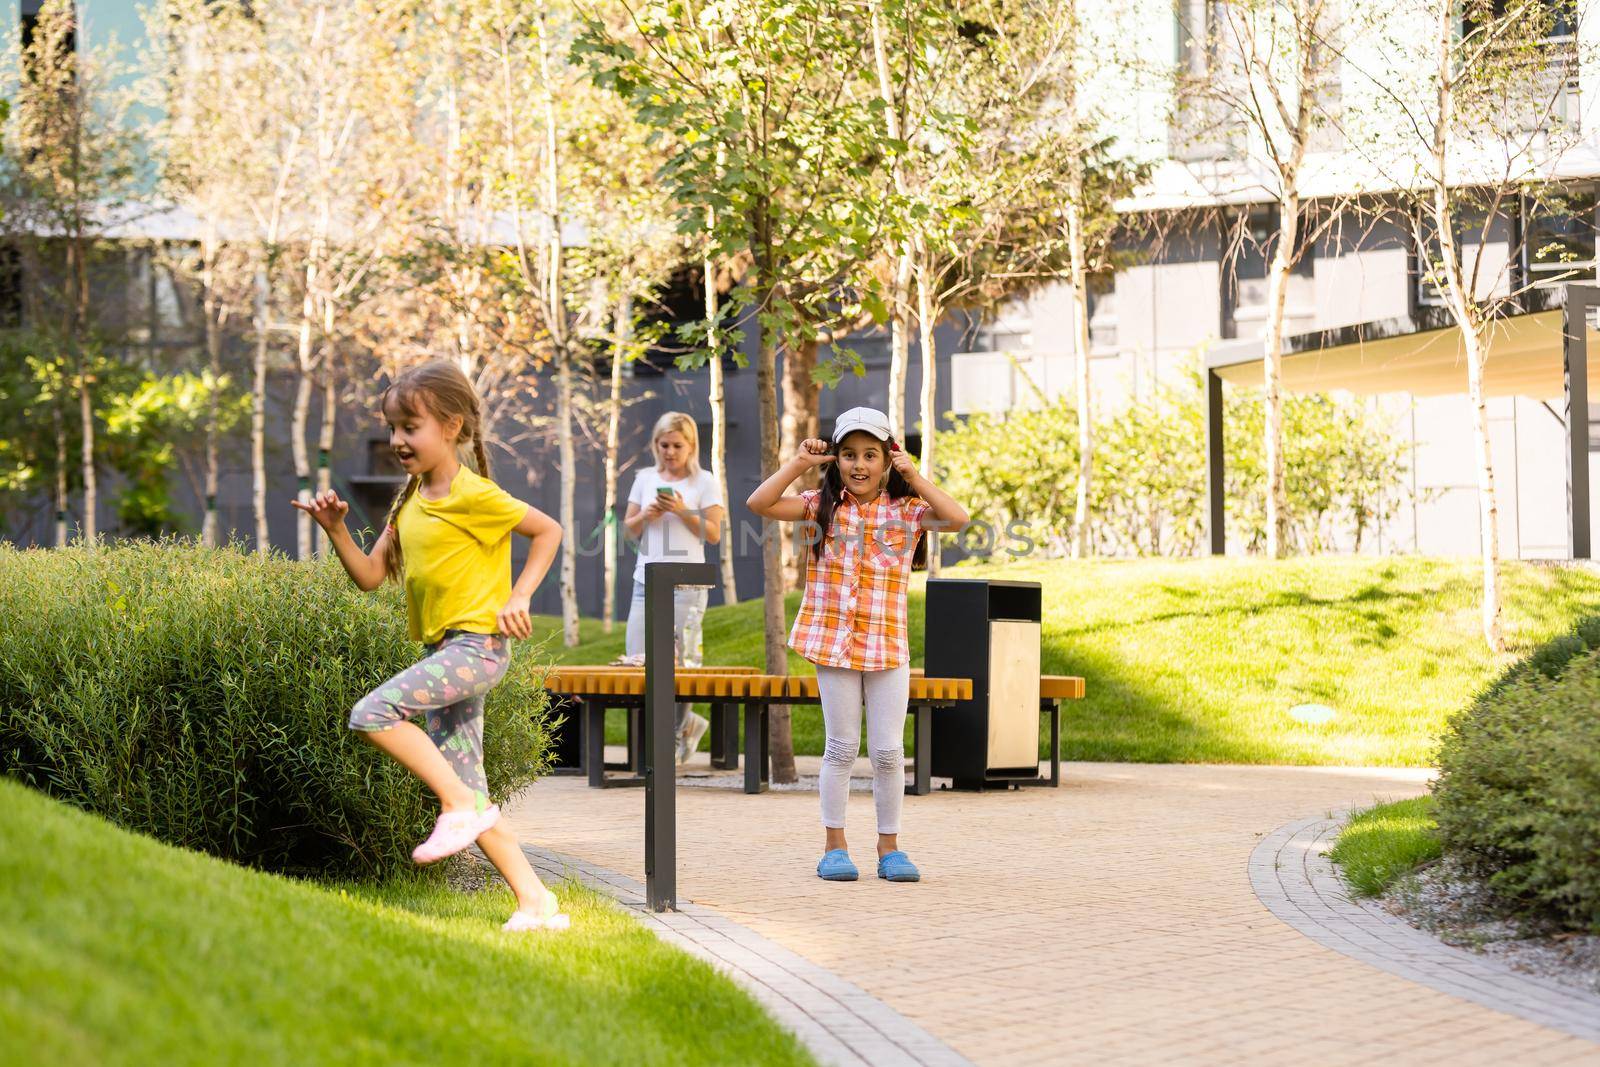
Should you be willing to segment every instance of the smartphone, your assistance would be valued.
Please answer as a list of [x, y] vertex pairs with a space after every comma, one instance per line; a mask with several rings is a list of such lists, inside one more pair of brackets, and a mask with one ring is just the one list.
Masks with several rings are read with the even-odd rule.
[[669, 487], [663, 486], [658, 486], [656, 490], [656, 495], [659, 497], [669, 497], [677, 495], [675, 490]]

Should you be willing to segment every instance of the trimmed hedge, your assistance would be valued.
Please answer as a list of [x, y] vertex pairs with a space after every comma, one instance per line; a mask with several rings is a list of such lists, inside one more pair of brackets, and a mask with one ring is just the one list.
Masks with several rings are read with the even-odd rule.
[[[21, 551], [0, 544], [0, 771], [138, 832], [252, 866], [297, 873], [370, 875], [409, 865], [409, 849], [427, 832], [437, 808], [418, 781], [346, 728], [347, 712], [362, 695], [419, 657], [422, 648], [406, 638], [403, 605], [394, 585], [371, 595], [355, 589], [336, 562], [304, 563], [174, 540], [103, 547]], [[501, 799], [531, 783], [545, 768], [548, 739], [545, 700], [532, 648], [519, 650], [513, 668], [487, 700], [486, 766], [491, 792]]]
[[1573, 928], [1600, 931], [1600, 618], [1589, 618], [1509, 669], [1451, 724], [1440, 749], [1440, 775], [1433, 788], [1440, 836], [1445, 849], [1477, 867], [1500, 894], [1551, 913]]

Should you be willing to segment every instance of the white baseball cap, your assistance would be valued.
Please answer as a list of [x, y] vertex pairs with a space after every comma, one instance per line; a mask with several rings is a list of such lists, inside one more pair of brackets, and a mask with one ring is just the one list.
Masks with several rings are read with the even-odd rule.
[[858, 430], [866, 432], [886, 443], [891, 439], [891, 429], [888, 416], [881, 411], [868, 407], [856, 407], [846, 411], [837, 417], [832, 438], [832, 443], [837, 444], [847, 435]]

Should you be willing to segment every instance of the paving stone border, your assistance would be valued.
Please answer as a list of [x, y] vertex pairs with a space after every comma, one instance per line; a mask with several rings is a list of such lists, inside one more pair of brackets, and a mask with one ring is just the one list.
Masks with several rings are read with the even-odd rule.
[[645, 886], [632, 878], [561, 853], [524, 844], [523, 850], [542, 879], [574, 879], [614, 899], [661, 939], [710, 962], [750, 991], [779, 1023], [793, 1032], [821, 1063], [843, 1067], [973, 1067], [970, 1061], [868, 992], [711, 909], [680, 899], [678, 912], [654, 913], [645, 907]]
[[1324, 818], [1308, 818], [1285, 825], [1261, 840], [1249, 859], [1249, 876], [1256, 896], [1277, 918], [1324, 946], [1375, 967], [1451, 995], [1600, 1044], [1600, 1000], [1563, 985], [1517, 971], [1500, 961], [1449, 946], [1374, 905], [1352, 898], [1327, 855], [1346, 815]]

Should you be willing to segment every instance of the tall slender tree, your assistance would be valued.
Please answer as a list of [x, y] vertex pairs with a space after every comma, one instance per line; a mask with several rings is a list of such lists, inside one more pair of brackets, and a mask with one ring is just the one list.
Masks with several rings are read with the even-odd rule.
[[[599, 83], [631, 102], [640, 121], [672, 136], [679, 151], [660, 174], [682, 209], [679, 225], [685, 233], [704, 233], [709, 217], [715, 257], [750, 256], [745, 283], [731, 293], [732, 317], [756, 331], [762, 470], [769, 475], [779, 464], [777, 358], [793, 359], [847, 313], [871, 283], [858, 278], [875, 242], [877, 197], [872, 190], [878, 128], [869, 104], [878, 94], [858, 74], [868, 68], [867, 45], [855, 29], [869, 13], [861, 2], [735, 0], [724, 4], [640, 3], [630, 7], [626, 32], [593, 19], [578, 46]], [[767, 671], [786, 674], [784, 581], [779, 538], [771, 528], [763, 539], [765, 653]], [[773, 776], [779, 782], [794, 780], [793, 750], [787, 708], [771, 713]]]

